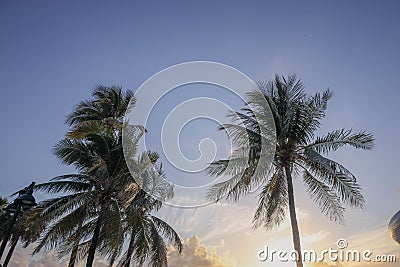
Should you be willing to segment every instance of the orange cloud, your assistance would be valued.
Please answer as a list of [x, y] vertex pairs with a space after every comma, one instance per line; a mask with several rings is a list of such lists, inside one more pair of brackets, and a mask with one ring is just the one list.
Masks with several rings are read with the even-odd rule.
[[[168, 263], [169, 267], [233, 267], [238, 266], [226, 255], [217, 255], [217, 251], [216, 248], [208, 247], [202, 244], [200, 240], [196, 235], [187, 239], [187, 243], [186, 241], [181, 255], [171, 246], [169, 247], [168, 258]], [[221, 246], [223, 246], [223, 242], [221, 242]]]

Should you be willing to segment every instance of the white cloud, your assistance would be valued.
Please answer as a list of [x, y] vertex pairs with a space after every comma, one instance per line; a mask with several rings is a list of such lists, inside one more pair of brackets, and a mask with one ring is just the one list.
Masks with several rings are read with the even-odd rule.
[[305, 235], [302, 238], [301, 236], [301, 241], [304, 247], [307, 248], [316, 243], [320, 241], [321, 241], [328, 236], [329, 236], [330, 232], [324, 231], [322, 230], [318, 232], [317, 233]]

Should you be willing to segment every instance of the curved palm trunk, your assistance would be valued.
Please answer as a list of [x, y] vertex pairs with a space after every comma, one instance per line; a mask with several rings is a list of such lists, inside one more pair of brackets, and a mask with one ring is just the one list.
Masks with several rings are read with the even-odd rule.
[[71, 253], [70, 258], [68, 265], [68, 267], [74, 267], [75, 265], [76, 257], [77, 259], [78, 248], [79, 242], [77, 245], [75, 242], [73, 249]]
[[129, 267], [131, 262], [131, 258], [133, 254], [134, 250], [134, 238], [135, 234], [133, 228], [132, 230], [130, 240], [127, 252], [127, 256], [125, 262], [124, 267]]
[[12, 255], [15, 248], [18, 242], [19, 241], [16, 241], [12, 242], [12, 244], [9, 250], [5, 260], [3, 264], [3, 267], [7, 267]]
[[118, 255], [118, 250], [115, 250], [112, 255], [109, 262], [109, 267], [112, 267]]
[[99, 237], [101, 228], [101, 216], [99, 216], [98, 221], [97, 219], [96, 225], [91, 242], [90, 248], [89, 248], [88, 252], [88, 256], [87, 260], [86, 267], [92, 267], [94, 260], [94, 258], [98, 241], [99, 241]]
[[90, 247], [88, 251], [88, 255], [86, 265], [86, 267], [92, 267], [93, 265], [95, 254], [96, 250], [100, 235], [101, 228], [103, 217], [102, 215], [105, 209], [106, 204], [104, 202], [101, 206], [100, 212], [98, 217], [91, 242], [91, 243]]
[[296, 266], [299, 267], [303, 267], [301, 248], [300, 241], [300, 237], [295, 207], [293, 184], [290, 168], [289, 167], [285, 167], [285, 171], [287, 182], [288, 191], [289, 203], [289, 209], [290, 217], [292, 232], [292, 236], [293, 240], [294, 248], [298, 255], [299, 257], [297, 262], [296, 260]]
[[79, 222], [78, 229], [77, 228], [78, 234], [78, 235], [77, 239], [74, 244], [70, 257], [69, 264], [68, 262], [68, 267], [74, 267], [75, 265], [76, 260], [78, 252], [79, 243], [80, 239], [80, 232], [83, 224], [83, 220], [82, 218]]

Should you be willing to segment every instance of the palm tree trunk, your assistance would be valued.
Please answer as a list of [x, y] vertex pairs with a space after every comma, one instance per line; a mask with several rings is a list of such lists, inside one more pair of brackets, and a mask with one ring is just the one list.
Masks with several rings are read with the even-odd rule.
[[88, 255], [87, 260], [86, 267], [91, 267], [93, 266], [94, 258], [97, 246], [99, 239], [102, 222], [102, 218], [103, 218], [102, 214], [104, 210], [103, 205], [102, 206], [101, 210], [100, 208], [100, 213], [98, 217], [92, 238], [90, 247], [88, 251]]
[[109, 267], [112, 267], [116, 259], [118, 254], [118, 250], [115, 250], [112, 255], [109, 262]]
[[77, 239], [74, 244], [70, 257], [69, 264], [68, 262], [68, 267], [74, 267], [75, 265], [76, 260], [78, 252], [78, 250], [80, 239], [80, 233], [83, 223], [83, 217], [84, 219], [83, 215], [82, 218], [79, 222], [78, 228], [77, 231], [78, 231], [77, 236], [78, 234]]
[[135, 234], [133, 228], [132, 230], [130, 240], [127, 252], [127, 256], [125, 262], [124, 267], [128, 267], [130, 266], [131, 258], [133, 254], [134, 250], [134, 238]]
[[289, 203], [289, 209], [290, 217], [292, 232], [292, 236], [293, 240], [294, 248], [298, 255], [298, 259], [296, 262], [296, 266], [299, 267], [303, 267], [301, 248], [299, 231], [297, 219], [295, 207], [293, 184], [290, 168], [289, 167], [285, 167], [285, 171], [287, 182], [288, 191]]
[[21, 211], [21, 205], [19, 204], [18, 203], [17, 208], [12, 218], [5, 235], [2, 241], [0, 248], [0, 259], [1, 259], [7, 244], [12, 233], [12, 229], [15, 223], [17, 218]]
[[5, 260], [3, 264], [3, 267], [7, 267], [12, 255], [15, 248], [18, 242], [18, 238], [17, 241], [13, 241], [11, 246], [9, 250]]
[[75, 243], [71, 253], [70, 258], [68, 265], [68, 267], [74, 267], [75, 265], [76, 257], [77, 259], [78, 247], [79, 243], [77, 244]]

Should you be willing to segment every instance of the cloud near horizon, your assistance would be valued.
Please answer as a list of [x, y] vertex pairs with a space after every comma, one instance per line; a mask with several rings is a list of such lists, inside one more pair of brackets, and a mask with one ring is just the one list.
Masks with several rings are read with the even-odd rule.
[[[26, 248], [22, 248], [19, 244], [15, 250], [13, 254], [10, 262], [8, 266], [11, 267], [65, 267], [67, 264], [67, 260], [65, 259], [61, 261], [57, 258], [57, 251], [50, 251], [46, 253], [39, 253], [33, 257], [32, 254], [33, 246], [29, 246]], [[97, 257], [96, 256], [94, 266], [99, 267], [104, 267], [108, 266], [105, 261]], [[85, 261], [81, 261], [75, 266], [80, 267], [85, 266]], [[7, 253], [7, 251], [4, 252]]]
[[202, 244], [200, 239], [196, 236], [189, 237], [185, 243], [183, 250], [181, 254], [177, 253], [179, 252], [171, 246], [169, 246], [168, 259], [168, 263], [169, 267], [237, 267], [237, 264], [230, 258], [228, 254], [218, 255], [218, 249], [225, 245], [222, 239], [218, 247], [208, 247]]

